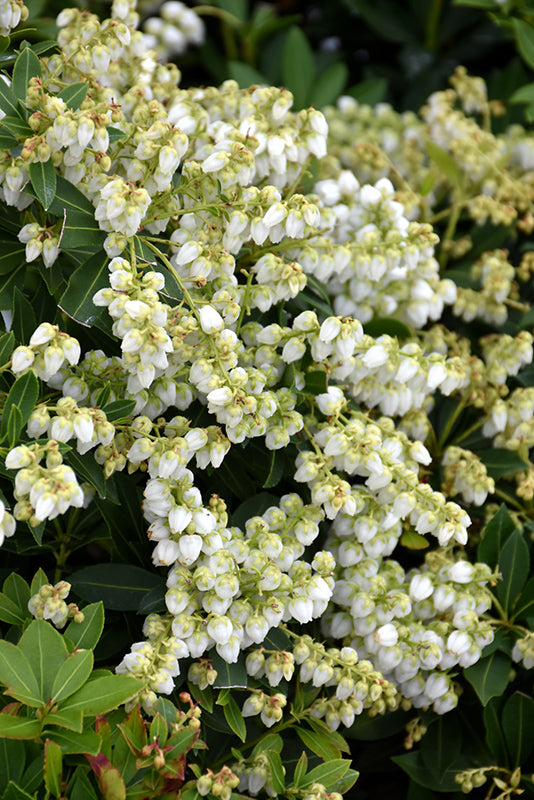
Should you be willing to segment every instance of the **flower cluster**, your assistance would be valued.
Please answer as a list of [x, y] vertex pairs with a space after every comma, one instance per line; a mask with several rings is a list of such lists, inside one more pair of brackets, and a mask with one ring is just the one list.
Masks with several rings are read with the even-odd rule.
[[64, 580], [53, 585], [49, 584], [45, 584], [40, 587], [38, 592], [32, 596], [28, 602], [28, 609], [36, 619], [42, 619], [49, 620], [58, 628], [63, 628], [70, 617], [76, 622], [81, 623], [84, 619], [84, 615], [78, 608], [75, 603], [66, 604], [65, 600], [69, 593], [71, 587], [69, 583]]

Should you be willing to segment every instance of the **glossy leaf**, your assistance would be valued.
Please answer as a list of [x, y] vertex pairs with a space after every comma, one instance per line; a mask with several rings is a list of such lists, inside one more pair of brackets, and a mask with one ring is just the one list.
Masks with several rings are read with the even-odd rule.
[[94, 716], [107, 713], [116, 708], [138, 692], [145, 685], [136, 679], [125, 675], [107, 675], [90, 681], [68, 699], [63, 705], [63, 709], [80, 710], [85, 715]]
[[70, 710], [60, 707], [47, 715], [46, 724], [51, 726], [55, 726], [79, 733], [82, 733], [83, 729], [83, 715], [81, 711], [77, 710]]
[[71, 276], [68, 286], [58, 302], [59, 307], [72, 318], [84, 325], [89, 326], [95, 321], [101, 310], [93, 304], [92, 299], [97, 291], [109, 285], [109, 272], [108, 268], [109, 258], [103, 249], [85, 261]]
[[105, 478], [102, 467], [96, 462], [92, 453], [80, 454], [75, 450], [71, 450], [66, 457], [66, 460], [74, 470], [77, 475], [94, 487], [102, 499], [106, 499], [108, 495], [108, 483]]
[[[305, 776], [308, 766], [308, 759], [304, 750], [299, 759], [295, 768], [293, 779], [293, 785], [297, 788], [299, 788], [301, 783]], [[297, 733], [299, 730], [297, 727]]]
[[48, 729], [42, 733], [60, 745], [63, 754], [83, 754], [96, 755], [99, 753], [101, 745], [101, 739], [97, 734], [90, 730], [83, 731], [83, 733], [79, 733], [52, 728], [54, 729]]
[[371, 336], [376, 337], [384, 334], [395, 337], [401, 340], [411, 337], [412, 333], [407, 325], [397, 320], [388, 318], [377, 318], [365, 323], [364, 328], [365, 333]]
[[391, 760], [395, 763], [409, 775], [412, 780], [426, 788], [442, 792], [456, 792], [458, 789], [458, 785], [455, 781], [455, 776], [457, 772], [472, 765], [465, 759], [456, 761], [446, 772], [444, 776], [439, 777], [434, 769], [428, 767], [422, 759], [419, 752], [412, 752], [398, 756], [394, 756]]
[[301, 740], [309, 750], [317, 755], [325, 761], [332, 759], [339, 759], [341, 756], [341, 752], [338, 747], [329, 740], [328, 736], [319, 731], [311, 731], [300, 726], [296, 728], [296, 732]]
[[464, 670], [464, 674], [475, 690], [483, 706], [485, 706], [491, 698], [501, 695], [508, 683], [511, 664], [510, 658], [505, 654], [499, 651], [495, 651], [486, 658], [482, 658], [476, 663], [470, 667]]
[[522, 471], [528, 468], [528, 464], [515, 452], [502, 448], [491, 448], [487, 449], [477, 449], [476, 454], [486, 467], [489, 475], [496, 480], [504, 476], [511, 475], [518, 471]]
[[107, 419], [111, 422], [130, 416], [136, 406], [136, 402], [132, 400], [116, 400], [106, 405], [103, 409]]
[[21, 52], [14, 65], [12, 79], [12, 89], [19, 100], [25, 102], [28, 87], [30, 79], [34, 77], [42, 78], [42, 70], [40, 60], [30, 47], [25, 47]]
[[531, 577], [520, 594], [513, 608], [513, 620], [518, 619], [524, 619], [534, 614], [534, 577]]
[[57, 703], [73, 694], [85, 684], [91, 675], [93, 664], [93, 655], [91, 650], [77, 650], [66, 659], [60, 667], [56, 675], [52, 688], [52, 699], [53, 703]]
[[430, 725], [421, 743], [420, 752], [423, 761], [429, 769], [435, 769], [440, 780], [458, 757], [461, 751], [462, 743], [461, 728], [458, 723], [458, 719], [452, 714], [441, 716]]
[[[2, 308], [8, 308], [12, 307], [13, 303], [15, 289], [19, 286], [24, 284], [25, 276], [27, 265], [24, 256], [23, 250], [20, 256], [12, 255], [12, 267], [3, 274], [0, 274], [0, 304]], [[4, 82], [0, 78], [0, 83]]]
[[44, 748], [44, 767], [43, 772], [45, 785], [47, 792], [51, 793], [54, 797], [60, 797], [62, 793], [61, 789], [62, 773], [62, 752], [59, 744], [47, 738]]
[[72, 574], [69, 579], [73, 588], [83, 599], [91, 601], [101, 600], [106, 608], [117, 610], [137, 610], [139, 603], [145, 592], [160, 584], [160, 576], [134, 565], [107, 563], [83, 568]]
[[516, 691], [507, 701], [502, 711], [502, 727], [510, 758], [510, 764], [512, 768], [523, 766], [534, 749], [534, 699]]
[[16, 406], [19, 410], [21, 415], [21, 426], [26, 424], [34, 408], [38, 398], [39, 390], [39, 383], [33, 371], [30, 371], [25, 374], [18, 377], [10, 390], [5, 402], [0, 429], [2, 436], [7, 433], [7, 424], [11, 409]]
[[79, 766], [76, 770], [73, 777], [69, 796], [69, 800], [98, 800], [96, 793], [87, 775], [86, 770]]
[[27, 344], [37, 327], [37, 321], [34, 309], [31, 303], [19, 288], [16, 285], [13, 289], [13, 310], [12, 329], [17, 341], [22, 344]]
[[233, 732], [240, 738], [242, 742], [246, 742], [247, 734], [247, 730], [245, 721], [242, 715], [241, 710], [232, 695], [230, 697], [229, 702], [224, 706], [223, 710], [226, 721]]
[[29, 661], [38, 683], [40, 695], [46, 703], [50, 698], [53, 682], [58, 671], [68, 654], [66, 646], [62, 637], [49, 621], [35, 619], [27, 628], [20, 639], [18, 647]]
[[89, 86], [87, 82], [77, 82], [79, 83], [74, 83], [67, 86], [58, 93], [58, 97], [62, 99], [70, 109], [74, 111], [78, 109], [86, 98]]
[[30, 177], [32, 186], [39, 201], [45, 210], [48, 210], [54, 199], [56, 193], [57, 179], [57, 174], [55, 168], [51, 159], [45, 162], [31, 162], [29, 169]]
[[105, 235], [100, 229], [94, 217], [95, 209], [91, 203], [72, 183], [58, 176], [55, 197], [49, 209], [51, 213], [64, 220], [61, 238], [61, 249], [69, 251], [74, 251], [87, 254], [89, 256], [102, 249]]
[[8, 133], [17, 138], [23, 137], [25, 138], [33, 136], [34, 132], [26, 121], [17, 116], [7, 116], [1, 119], [1, 125]]
[[24, 579], [14, 571], [5, 579], [3, 586], [3, 591], [13, 602], [17, 604], [21, 611], [25, 612], [26, 616], [28, 615], [27, 605], [31, 595], [28, 585]]
[[16, 604], [8, 597], [4, 593], [0, 593], [0, 620], [10, 625], [22, 626], [25, 622], [27, 618]]
[[506, 612], [512, 608], [516, 598], [526, 582], [529, 570], [530, 559], [529, 550], [522, 533], [517, 529], [506, 541], [499, 555], [498, 564], [499, 571], [502, 576], [502, 581], [498, 583], [496, 590], [497, 596]]
[[68, 637], [76, 649], [90, 650], [95, 648], [101, 636], [104, 624], [104, 608], [102, 602], [95, 602], [83, 608], [84, 618], [82, 622], [71, 621], [65, 631], [65, 636]]
[[[9, 415], [7, 418], [6, 433], [7, 444], [9, 448], [13, 448], [19, 442], [23, 427], [22, 413], [17, 406], [12, 406], [10, 410]], [[5, 415], [2, 419], [6, 419]]]
[[484, 709], [485, 741], [497, 763], [509, 766], [509, 757], [506, 743], [506, 739], [503, 731], [501, 721], [500, 706], [502, 706], [502, 698], [500, 697], [490, 701]]
[[485, 527], [481, 541], [478, 548], [477, 554], [478, 560], [486, 563], [493, 567], [496, 566], [501, 550], [504, 544], [514, 531], [516, 526], [505, 505], [502, 504], [499, 509]]
[[24, 772], [26, 755], [25, 746], [20, 740], [10, 739], [3, 737], [0, 740], [0, 793], [3, 792], [10, 780], [18, 784]]
[[0, 80], [0, 110], [2, 110], [6, 116], [14, 115], [24, 119], [24, 112], [16, 96], [11, 88], [2, 80]]
[[2, 800], [34, 800], [34, 797], [26, 792], [19, 786], [12, 782], [10, 782], [3, 796]]
[[[4, 366], [10, 359], [12, 354], [15, 347], [15, 340], [14, 336], [12, 332], [6, 332], [0, 336], [0, 366]], [[0, 247], [2, 247], [2, 243], [0, 241]], [[1, 261], [1, 255], [0, 258]]]

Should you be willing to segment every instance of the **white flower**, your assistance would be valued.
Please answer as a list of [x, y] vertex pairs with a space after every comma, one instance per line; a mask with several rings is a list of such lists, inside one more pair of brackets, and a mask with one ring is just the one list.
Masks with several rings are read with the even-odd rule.
[[205, 305], [199, 310], [200, 324], [203, 331], [208, 334], [211, 334], [219, 332], [223, 329], [224, 325], [223, 319], [217, 310], [212, 305]]
[[425, 575], [415, 575], [410, 582], [409, 593], [411, 599], [416, 602], [419, 602], [431, 596], [433, 591], [433, 585], [429, 577]]

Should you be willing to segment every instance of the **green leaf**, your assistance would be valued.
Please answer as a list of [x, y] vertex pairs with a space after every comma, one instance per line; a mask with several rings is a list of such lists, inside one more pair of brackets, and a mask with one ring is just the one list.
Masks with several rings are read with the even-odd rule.
[[376, 338], [377, 337], [384, 334], [403, 340], [412, 337], [412, 333], [409, 327], [398, 320], [387, 318], [376, 318], [363, 325], [365, 333]]
[[65, 459], [74, 470], [78, 476], [82, 478], [94, 487], [102, 499], [106, 499], [108, 487], [102, 468], [95, 460], [91, 452], [82, 455], [74, 450], [70, 450]]
[[6, 132], [2, 131], [2, 125], [0, 119], [0, 149], [6, 150], [10, 150], [18, 144], [18, 141], [16, 137], [6, 131]]
[[8, 596], [3, 593], [0, 593], [0, 620], [10, 625], [15, 625], [21, 627], [25, 622], [28, 615], [23, 613], [17, 604], [14, 603]]
[[20, 427], [26, 424], [34, 408], [38, 398], [39, 390], [39, 382], [33, 371], [30, 371], [25, 374], [18, 377], [10, 390], [5, 402], [0, 429], [3, 437], [7, 432], [7, 428], [10, 412], [15, 408], [20, 412]]
[[530, 83], [521, 87], [512, 93], [508, 101], [513, 104], [527, 104], [534, 103], [534, 83]]
[[62, 231], [61, 242], [61, 248], [66, 251], [78, 252], [89, 256], [102, 249], [105, 236], [105, 232], [101, 231], [94, 217], [95, 209], [89, 200], [72, 184], [63, 178], [58, 176], [55, 197], [50, 207], [50, 212], [65, 221]]
[[336, 731], [332, 731], [324, 721], [310, 716], [308, 723], [313, 730], [319, 735], [321, 735], [328, 739], [329, 742], [341, 752], [350, 753], [350, 748], [344, 737]]
[[65, 636], [68, 637], [76, 649], [91, 650], [95, 648], [101, 636], [104, 624], [104, 608], [102, 602], [95, 602], [83, 608], [84, 618], [82, 622], [75, 622], [73, 619], [65, 630]]
[[136, 406], [136, 402], [132, 400], [117, 400], [106, 405], [103, 410], [106, 415], [107, 420], [111, 422], [119, 420], [130, 416]]
[[31, 183], [36, 195], [44, 210], [48, 210], [55, 197], [57, 182], [57, 174], [55, 168], [51, 159], [45, 162], [31, 162], [29, 169]]
[[410, 776], [412, 780], [426, 788], [443, 792], [452, 792], [456, 793], [458, 789], [458, 785], [455, 781], [455, 774], [465, 768], [472, 767], [472, 762], [464, 758], [454, 763], [440, 779], [435, 770], [429, 768], [423, 761], [419, 752], [412, 752], [400, 756], [392, 757], [391, 760]]
[[504, 476], [511, 475], [518, 471], [522, 471], [528, 469], [528, 464], [514, 452], [503, 448], [489, 448], [487, 449], [477, 450], [476, 454], [485, 466], [490, 477], [496, 480]]
[[484, 723], [486, 735], [485, 740], [497, 763], [505, 765], [509, 765], [509, 758], [506, 744], [506, 740], [501, 723], [501, 719], [500, 708], [502, 704], [502, 697], [490, 701], [484, 709]]
[[425, 145], [429, 157], [452, 185], [456, 189], [460, 189], [463, 185], [463, 175], [461, 170], [454, 158], [449, 152], [439, 145], [431, 140], [427, 138]]
[[2, 800], [34, 800], [34, 797], [26, 792], [13, 782], [10, 782], [6, 790], [3, 795]]
[[52, 699], [53, 703], [59, 702], [73, 694], [81, 688], [87, 681], [92, 672], [93, 662], [93, 655], [91, 650], [78, 650], [68, 656], [57, 672], [52, 688]]
[[435, 769], [440, 780], [447, 771], [456, 760], [461, 752], [462, 743], [461, 728], [455, 714], [441, 716], [429, 726], [421, 744], [420, 753], [423, 761], [429, 769]]
[[464, 670], [464, 675], [469, 682], [473, 687], [483, 706], [485, 706], [491, 698], [502, 695], [508, 683], [510, 673], [511, 663], [510, 658], [505, 654], [499, 651], [495, 651], [486, 658], [481, 658], [478, 662]]
[[14, 115], [24, 119], [24, 111], [12, 89], [8, 87], [4, 80], [0, 79], [0, 108], [7, 116]]
[[349, 74], [348, 68], [344, 62], [339, 61], [330, 65], [319, 77], [312, 88], [311, 99], [315, 107], [320, 109], [326, 106], [334, 104], [337, 99], [342, 93], [346, 85]]
[[523, 766], [534, 749], [534, 699], [516, 691], [505, 704], [502, 714], [502, 727], [510, 758], [510, 764], [512, 768]]
[[73, 588], [83, 599], [91, 601], [101, 600], [106, 608], [117, 610], [137, 610], [139, 603], [145, 592], [160, 584], [160, 576], [134, 565], [110, 563], [105, 563], [83, 568], [72, 574], [69, 579]]
[[12, 88], [16, 96], [25, 103], [27, 91], [30, 79], [34, 77], [42, 78], [42, 72], [40, 60], [30, 47], [25, 47], [21, 52], [14, 65], [12, 79]]
[[32, 664], [19, 647], [3, 639], [0, 643], [0, 682], [11, 689], [16, 690], [19, 699], [26, 704], [37, 708], [43, 704], [43, 694], [37, 678], [32, 668]]
[[217, 677], [213, 685], [214, 688], [247, 688], [248, 684], [248, 676], [244, 661], [244, 656], [241, 656], [237, 662], [230, 664], [220, 657], [215, 650], [209, 652], [209, 658], [214, 668], [217, 672]]
[[98, 779], [99, 786], [104, 800], [126, 800], [126, 787], [118, 769], [112, 765], [107, 757], [101, 753], [94, 757], [88, 757], [88, 760]]
[[28, 659], [39, 686], [39, 694], [45, 703], [49, 701], [52, 695], [52, 686], [57, 673], [68, 654], [67, 648], [62, 636], [55, 629], [50, 622], [43, 620], [33, 620], [20, 639], [18, 648]]
[[6, 129], [12, 136], [28, 138], [33, 136], [34, 132], [30, 126], [24, 120], [17, 116], [6, 116], [0, 120], [1, 127]]
[[4, 713], [0, 713], [0, 739], [4, 737], [11, 739], [33, 739], [40, 735], [41, 729], [41, 723], [34, 719], [30, 719], [14, 716]]
[[67, 86], [59, 92], [57, 96], [65, 102], [69, 109], [74, 111], [78, 109], [86, 98], [89, 86], [87, 82], [77, 82], [79, 83], [74, 83]]
[[429, 547], [429, 542], [423, 535], [411, 530], [405, 530], [400, 537], [400, 544], [408, 549], [417, 550], [425, 549]]
[[107, 129], [108, 137], [110, 144], [125, 138], [127, 133], [117, 128], [108, 125]]
[[271, 781], [273, 789], [276, 794], [282, 794], [285, 790], [285, 773], [279, 753], [273, 750], [264, 750], [263, 752], [267, 759], [269, 764], [271, 775]]
[[163, 580], [159, 585], [154, 587], [146, 592], [140, 602], [137, 611], [140, 614], [161, 613], [165, 613], [167, 609], [165, 601], [165, 597], [167, 589], [166, 583]]
[[460, 6], [464, 6], [486, 10], [496, 10], [496, 0], [453, 0], [453, 5]]
[[37, 322], [33, 306], [17, 286], [13, 292], [13, 312], [12, 329], [17, 341], [23, 344], [26, 344], [37, 327]]
[[25, 746], [20, 740], [8, 739], [4, 737], [0, 739], [0, 792], [2, 794], [10, 780], [16, 783], [19, 783], [24, 771], [25, 763]]
[[231, 694], [229, 700], [224, 706], [223, 710], [225, 718], [231, 730], [240, 738], [242, 742], [246, 742], [247, 734], [246, 725], [242, 715], [241, 710]]
[[292, 92], [294, 99], [294, 107], [298, 109], [304, 107], [308, 102], [315, 79], [316, 74], [312, 48], [307, 38], [300, 27], [292, 26], [288, 31], [284, 42], [282, 54], [282, 73], [284, 85]]
[[499, 554], [498, 565], [499, 571], [502, 576], [502, 581], [497, 585], [496, 594], [506, 612], [511, 609], [518, 594], [524, 586], [529, 572], [530, 558], [528, 547], [521, 532], [517, 529], [507, 540]]
[[[14, 405], [10, 410], [7, 425], [7, 429], [6, 434], [8, 446], [11, 448], [15, 446], [20, 440], [20, 436], [23, 428], [22, 414], [19, 408]], [[5, 416], [1, 419], [4, 420]]]
[[517, 528], [506, 506], [502, 504], [499, 509], [485, 527], [481, 541], [478, 548], [477, 555], [478, 560], [486, 563], [493, 567], [497, 565], [500, 553], [506, 541]]
[[[293, 778], [293, 785], [297, 788], [299, 788], [301, 783], [305, 776], [308, 766], [308, 759], [305, 751], [303, 751], [296, 765]], [[299, 730], [297, 727], [297, 733]]]
[[261, 488], [272, 488], [278, 485], [282, 479], [284, 474], [285, 458], [283, 451], [277, 450], [273, 450], [270, 457], [270, 465], [269, 472]]
[[302, 785], [303, 789], [309, 786], [315, 781], [324, 785], [328, 792], [333, 785], [345, 775], [350, 767], [350, 761], [338, 758], [330, 760], [326, 763], [320, 765], [316, 767], [308, 773], [303, 781]]
[[13, 572], [5, 579], [3, 586], [3, 591], [11, 601], [18, 605], [19, 609], [26, 615], [29, 613], [27, 607], [30, 596], [30, 590], [25, 580], [15, 572]]
[[239, 61], [230, 61], [228, 64], [228, 74], [231, 79], [237, 81], [237, 82], [242, 90], [254, 85], [268, 85], [269, 82], [264, 75], [246, 63]]
[[64, 754], [74, 754], [81, 753], [85, 755], [98, 755], [101, 745], [101, 738], [95, 733], [89, 730], [82, 733], [52, 729], [46, 729], [43, 733], [43, 737], [45, 736], [57, 743]]
[[144, 687], [143, 682], [126, 675], [107, 675], [90, 681], [75, 693], [69, 697], [67, 702], [62, 705], [63, 710], [80, 710], [85, 715], [94, 716], [107, 713], [124, 703]]
[[332, 759], [339, 759], [341, 756], [341, 752], [338, 747], [329, 740], [329, 738], [320, 731], [313, 732], [307, 729], [297, 726], [296, 731], [299, 737], [306, 747], [325, 761]]
[[517, 46], [521, 55], [527, 64], [532, 68], [534, 68], [534, 28], [529, 24], [523, 20], [515, 18], [512, 20]]
[[84, 263], [71, 275], [68, 286], [58, 302], [59, 307], [72, 318], [84, 325], [91, 327], [101, 310], [93, 304], [92, 299], [97, 291], [109, 285], [109, 272], [108, 268], [109, 258], [104, 250], [95, 254]]
[[63, 764], [62, 763], [62, 754], [60, 746], [54, 741], [47, 739], [45, 743], [44, 752], [44, 778], [46, 790], [56, 797], [60, 797], [62, 793], [61, 789], [62, 773]]
[[[8, 332], [0, 335], [0, 366], [4, 366], [10, 359], [15, 347], [15, 338], [13, 332]], [[0, 247], [3, 247], [2, 243], [0, 241]], [[1, 262], [1, 255], [0, 260]]]
[[83, 730], [83, 713], [79, 710], [66, 710], [62, 708], [58, 708], [58, 709], [48, 714], [46, 720], [46, 724], [61, 727], [81, 734]]
[[48, 577], [44, 571], [40, 567], [35, 574], [32, 580], [30, 588], [30, 597], [38, 593], [41, 588], [49, 583]]
[[358, 779], [360, 774], [358, 771], [349, 768], [343, 777], [334, 783], [331, 788], [331, 792], [336, 792], [343, 795], [351, 789]]
[[374, 78], [363, 81], [349, 89], [348, 94], [354, 98], [359, 104], [373, 106], [382, 101], [386, 95], [387, 89], [387, 81], [383, 78]]
[[69, 795], [69, 800], [98, 800], [96, 793], [84, 769], [80, 765], [75, 772], [72, 781]]
[[[3, 309], [12, 308], [14, 299], [14, 293], [18, 286], [24, 285], [25, 277], [27, 266], [23, 251], [20, 258], [13, 256], [12, 261], [12, 267], [4, 274], [0, 274], [0, 305]], [[0, 78], [0, 83], [4, 82]]]
[[527, 583], [525, 587], [521, 592], [513, 609], [512, 621], [519, 619], [525, 619], [534, 613], [534, 576]]

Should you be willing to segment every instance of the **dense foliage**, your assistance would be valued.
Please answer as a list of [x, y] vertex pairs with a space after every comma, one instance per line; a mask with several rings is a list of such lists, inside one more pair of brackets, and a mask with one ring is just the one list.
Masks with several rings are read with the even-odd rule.
[[[505, 96], [488, 96], [487, 83], [456, 64], [448, 86], [432, 93], [418, 112], [361, 102], [376, 82], [336, 99], [349, 80], [350, 61], [318, 59], [297, 18], [233, 1], [190, 9], [173, 0], [154, 10], [115, 0], [102, 18], [81, 9], [62, 9], [54, 25], [42, 5], [5, 0], [0, 17], [0, 204], [0, 306], [4, 326], [0, 338], [0, 532], [2, 559], [0, 670], [0, 796], [5, 800], [68, 798], [72, 800], [267, 796], [301, 800], [402, 796], [420, 798], [467, 793], [489, 798], [533, 795], [534, 580], [530, 564], [534, 526], [533, 323], [534, 137], [517, 120], [532, 101], [527, 71], [510, 72], [517, 104], [510, 118]], [[532, 58], [529, 5], [483, 1], [469, 18], [515, 39], [525, 64]], [[193, 85], [199, 61], [184, 52], [218, 33], [205, 19], [221, 24], [221, 61], [231, 76], [218, 87]], [[260, 71], [262, 46], [281, 53], [281, 78]], [[433, 3], [433, 25], [459, 10]], [[352, 2], [361, 17], [372, 22], [371, 4]]]

